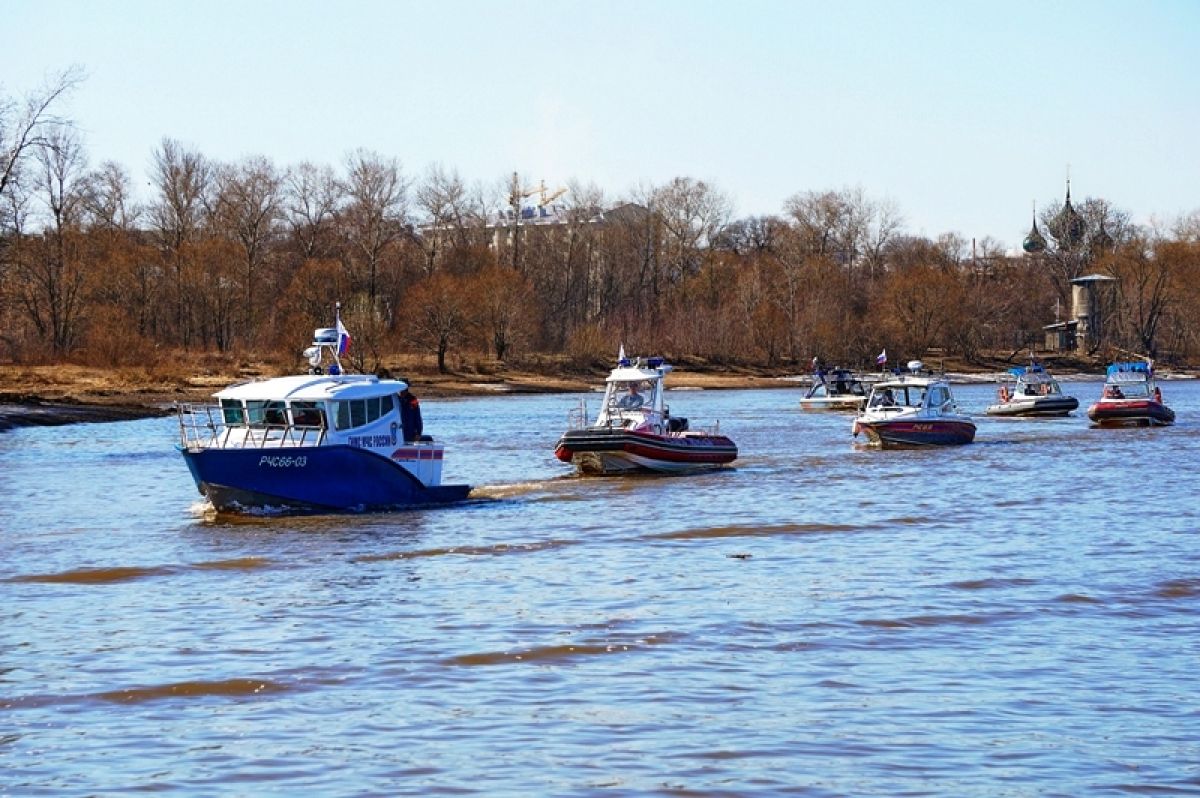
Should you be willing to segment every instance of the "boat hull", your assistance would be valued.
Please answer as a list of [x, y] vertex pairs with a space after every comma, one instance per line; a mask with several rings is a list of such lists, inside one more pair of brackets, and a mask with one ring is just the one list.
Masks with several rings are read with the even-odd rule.
[[947, 420], [899, 420], [866, 421], [862, 420], [855, 421], [854, 434], [865, 434], [869, 443], [884, 448], [903, 448], [958, 445], [973, 443], [976, 430], [975, 424], [969, 421]]
[[1175, 420], [1175, 412], [1158, 401], [1138, 399], [1097, 401], [1087, 411], [1088, 416], [1094, 426], [1106, 427], [1164, 426], [1173, 424]]
[[212, 449], [180, 449], [200, 493], [208, 498], [218, 512], [284, 511], [289, 512], [365, 512], [391, 510], [461, 501], [468, 497], [469, 485], [426, 486], [400, 465], [385, 457], [365, 449], [341, 445], [285, 449], [240, 448]]
[[736, 445], [726, 436], [702, 434], [693, 432], [665, 435], [621, 429], [597, 428], [567, 430], [558, 441], [555, 452], [557, 459], [575, 466], [582, 474], [605, 475], [631, 473], [684, 473], [721, 467], [735, 460], [738, 453]]
[[1006, 417], [1041, 417], [1064, 416], [1077, 409], [1080, 404], [1075, 397], [1067, 396], [1055, 396], [1053, 397], [1018, 397], [1012, 400], [992, 405], [986, 408], [985, 413], [988, 415]]

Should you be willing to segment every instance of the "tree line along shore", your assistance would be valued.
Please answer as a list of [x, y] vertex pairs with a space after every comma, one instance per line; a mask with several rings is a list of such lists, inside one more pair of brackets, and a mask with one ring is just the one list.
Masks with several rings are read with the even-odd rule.
[[280, 166], [263, 155], [222, 163], [167, 137], [155, 150], [145, 197], [134, 190], [126, 167], [108, 160], [92, 165], [80, 131], [58, 109], [83, 78], [68, 71], [42, 89], [0, 105], [0, 367], [19, 371], [41, 365], [125, 375], [130, 391], [149, 391], [134, 377], [183, 370], [232, 376], [229, 364], [250, 359], [272, 374], [295, 369], [314, 328], [331, 326], [336, 302], [353, 337], [349, 365], [356, 370], [424, 373], [432, 390], [454, 392], [507, 374], [567, 383], [610, 362], [619, 343], [632, 353], [663, 355], [696, 372], [775, 375], [805, 372], [811, 359], [868, 370], [882, 348], [894, 362], [941, 357], [965, 372], [1018, 361], [1047, 344], [1046, 327], [1072, 313], [1072, 281], [1089, 274], [1111, 278], [1103, 296], [1104, 327], [1077, 356], [1086, 370], [1133, 352], [1178, 369], [1200, 363], [1200, 211], [1152, 228], [1133, 224], [1129, 213], [1107, 198], [1050, 200], [1034, 218], [1019, 257], [991, 239], [968, 240], [952, 232], [929, 238], [906, 231], [900, 209], [855, 189], [797, 191], [776, 214], [736, 219], [729, 196], [705, 181], [683, 176], [613, 196], [583, 181], [549, 187], [514, 172], [492, 183], [467, 183], [453, 169], [437, 165], [410, 174], [396, 157], [355, 149], [337, 166], [308, 163]]

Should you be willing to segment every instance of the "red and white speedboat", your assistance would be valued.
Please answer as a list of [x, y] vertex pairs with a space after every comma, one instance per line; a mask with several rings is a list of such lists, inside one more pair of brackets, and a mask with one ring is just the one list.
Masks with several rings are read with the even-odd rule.
[[605, 475], [641, 472], [679, 473], [720, 467], [735, 460], [738, 453], [736, 444], [717, 430], [692, 430], [686, 418], [671, 416], [665, 401], [664, 379], [671, 369], [660, 357], [631, 362], [621, 353], [618, 365], [606, 380], [606, 387], [600, 410], [594, 422], [588, 423], [586, 404], [574, 413], [573, 424], [558, 440], [555, 453], [559, 460], [573, 465], [583, 474]]
[[1144, 362], [1127, 362], [1110, 364], [1101, 398], [1088, 409], [1088, 416], [1095, 427], [1162, 426], [1174, 424], [1175, 412], [1163, 403], [1160, 389], [1156, 385], [1152, 365]]
[[852, 428], [855, 437], [863, 433], [871, 444], [884, 448], [935, 446], [966, 444], [974, 441], [976, 427], [969, 417], [959, 413], [948, 382], [943, 377], [927, 374], [919, 361], [910, 361], [910, 372], [874, 384], [865, 410], [855, 418]]

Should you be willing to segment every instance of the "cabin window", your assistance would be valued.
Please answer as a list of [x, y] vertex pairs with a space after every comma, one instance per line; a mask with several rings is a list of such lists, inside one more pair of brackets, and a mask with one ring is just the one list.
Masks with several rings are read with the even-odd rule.
[[307, 401], [296, 401], [291, 403], [292, 423], [298, 427], [320, 428], [325, 426], [322, 410], [317, 402]]
[[359, 427], [365, 425], [367, 422], [365, 401], [360, 400], [354, 400], [349, 402], [350, 412], [351, 427]]
[[246, 411], [247, 423], [252, 426], [286, 426], [285, 403], [281, 401], [266, 401], [252, 400], [246, 402]]
[[341, 430], [358, 427], [375, 422], [392, 412], [394, 408], [394, 397], [390, 394], [379, 397], [336, 402], [335, 419], [337, 429]]
[[229, 426], [239, 426], [245, 423], [245, 411], [240, 401], [227, 399], [222, 399], [220, 403], [224, 423]]
[[636, 410], [644, 407], [648, 409], [654, 407], [656, 386], [654, 382], [647, 380], [633, 380], [614, 383], [610, 395], [610, 399], [619, 410]]

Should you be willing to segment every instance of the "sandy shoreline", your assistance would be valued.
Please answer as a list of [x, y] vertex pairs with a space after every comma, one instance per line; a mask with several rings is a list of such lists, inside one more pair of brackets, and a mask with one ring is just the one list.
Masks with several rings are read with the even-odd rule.
[[[24, 383], [29, 389], [21, 394], [0, 394], [0, 432], [20, 427], [125, 421], [171, 414], [176, 402], [207, 403], [215, 391], [240, 380], [234, 377], [207, 375], [178, 380], [108, 381], [96, 375], [75, 370], [44, 372], [40, 370]], [[605, 373], [547, 376], [543, 374], [513, 371], [495, 375], [416, 373], [407, 376], [417, 396], [424, 398], [576, 393], [598, 390], [604, 383]], [[697, 371], [677, 369], [667, 377], [668, 390], [734, 390], [777, 388], [802, 389], [812, 382], [809, 374], [766, 374], [749, 370]], [[1003, 370], [947, 371], [952, 384], [985, 384], [998, 382], [1005, 374]], [[1102, 379], [1103, 374], [1072, 370], [1054, 373], [1064, 383]], [[1159, 379], [1195, 379], [1198, 375], [1188, 372], [1162, 372]], [[22, 384], [21, 378], [31, 376], [31, 372], [6, 375], [17, 378], [8, 384]], [[878, 373], [866, 372], [866, 379], [878, 378]]]
[[93, 423], [134, 420], [164, 415], [169, 411], [164, 408], [141, 405], [87, 405], [46, 402], [31, 402], [18, 404], [0, 403], [0, 432], [22, 427], [45, 426], [56, 426], [80, 423]]

